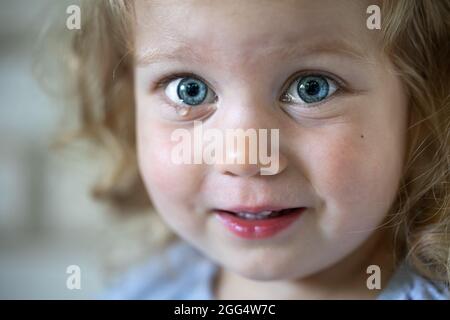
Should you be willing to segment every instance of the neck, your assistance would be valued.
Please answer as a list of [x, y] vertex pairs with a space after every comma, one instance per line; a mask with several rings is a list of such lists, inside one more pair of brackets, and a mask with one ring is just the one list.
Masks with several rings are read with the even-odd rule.
[[393, 271], [394, 267], [392, 242], [387, 231], [374, 233], [366, 242], [351, 254], [334, 265], [309, 276], [299, 279], [275, 281], [257, 281], [248, 279], [222, 268], [217, 275], [214, 287], [216, 299], [344, 299], [374, 299], [381, 291], [376, 289], [370, 291], [366, 285], [369, 275], [366, 268], [370, 265], [378, 265], [381, 270], [381, 289], [386, 284]]

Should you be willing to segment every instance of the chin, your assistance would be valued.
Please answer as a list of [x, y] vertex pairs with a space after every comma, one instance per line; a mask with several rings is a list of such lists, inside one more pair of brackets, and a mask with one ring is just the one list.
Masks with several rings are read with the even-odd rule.
[[253, 267], [249, 269], [247, 268], [242, 268], [234, 269], [234, 272], [241, 276], [250, 280], [259, 281], [274, 281], [285, 280], [290, 278], [290, 274], [287, 269], [287, 268], [280, 265], [275, 266], [266, 266], [264, 269], [260, 266], [256, 269]]

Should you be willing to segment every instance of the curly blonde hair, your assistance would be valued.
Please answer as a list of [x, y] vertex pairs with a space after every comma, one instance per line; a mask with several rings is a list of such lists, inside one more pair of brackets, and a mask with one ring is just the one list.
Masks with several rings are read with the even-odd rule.
[[[383, 50], [393, 63], [408, 93], [410, 113], [407, 154], [402, 180], [397, 197], [389, 213], [389, 225], [394, 231], [397, 257], [408, 260], [418, 272], [430, 279], [450, 282], [450, 216], [449, 212], [450, 106], [450, 1], [402, 0], [383, 0], [382, 7]], [[79, 124], [78, 135], [93, 141], [111, 154], [112, 166], [105, 173], [105, 177], [93, 189], [94, 196], [109, 203], [123, 211], [151, 208], [151, 204], [137, 169], [133, 83], [133, 29], [134, 7], [132, 1], [120, 0], [104, 0], [100, 1], [82, 1], [83, 24], [81, 29], [70, 33], [71, 37], [65, 45], [67, 50], [61, 56], [78, 99], [77, 108]]]

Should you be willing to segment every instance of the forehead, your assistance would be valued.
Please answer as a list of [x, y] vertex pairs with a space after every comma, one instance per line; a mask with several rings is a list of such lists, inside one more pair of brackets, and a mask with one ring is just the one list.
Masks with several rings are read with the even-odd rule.
[[370, 32], [366, 27], [367, 11], [368, 2], [359, 0], [321, 0], [317, 1], [297, 0], [229, 0], [225, 1], [215, 0], [189, 0], [185, 1], [167, 0], [136, 0], [136, 41], [138, 55], [144, 56], [148, 52], [158, 52], [160, 56], [181, 52], [195, 51], [204, 54], [205, 59], [216, 54], [229, 58], [235, 56], [245, 59], [264, 52], [287, 51], [294, 45], [303, 47], [306, 51], [310, 48], [321, 47], [328, 43], [330, 50], [351, 50], [362, 54], [374, 49], [374, 31]]

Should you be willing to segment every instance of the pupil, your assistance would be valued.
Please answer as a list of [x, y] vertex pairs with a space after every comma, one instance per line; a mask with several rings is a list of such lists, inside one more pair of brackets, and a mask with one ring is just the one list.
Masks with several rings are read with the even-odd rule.
[[305, 90], [308, 95], [316, 95], [318, 94], [320, 90], [320, 86], [318, 82], [313, 80], [312, 80], [308, 82], [307, 82], [305, 86]]
[[186, 91], [189, 96], [194, 96], [198, 95], [200, 89], [198, 84], [196, 83], [192, 83], [192, 82], [186, 85]]
[[205, 99], [207, 97], [208, 89], [206, 85], [204, 85], [202, 81], [190, 78], [191, 77], [186, 77], [181, 80], [177, 88], [178, 98], [185, 103], [189, 105], [194, 106], [201, 104]]

